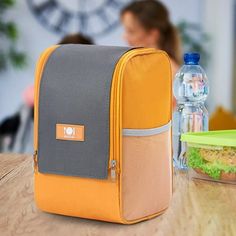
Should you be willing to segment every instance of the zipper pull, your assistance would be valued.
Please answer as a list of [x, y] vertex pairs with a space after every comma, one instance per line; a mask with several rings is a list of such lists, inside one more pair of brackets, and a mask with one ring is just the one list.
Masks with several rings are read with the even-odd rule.
[[33, 154], [34, 168], [35, 171], [37, 167], [37, 150], [35, 150]]
[[112, 181], [115, 181], [116, 179], [116, 164], [117, 164], [116, 160], [111, 160], [111, 162], [110, 166], [111, 164], [110, 168], [111, 166], [110, 176]]

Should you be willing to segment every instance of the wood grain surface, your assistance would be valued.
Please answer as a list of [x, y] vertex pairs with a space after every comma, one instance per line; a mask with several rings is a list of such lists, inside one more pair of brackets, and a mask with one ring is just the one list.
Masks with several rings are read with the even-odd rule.
[[11, 154], [0, 154], [0, 236], [14, 235], [31, 236], [38, 235], [42, 236], [53, 235], [57, 236], [64, 235], [72, 236], [76, 235], [123, 236], [140, 236], [138, 235], [149, 236], [153, 235], [168, 236], [174, 235], [181, 236], [232, 236], [236, 235], [236, 186], [202, 181], [193, 181], [188, 179], [186, 173], [175, 173], [174, 178], [174, 190], [172, 202], [170, 208], [162, 215], [153, 219], [133, 225], [122, 225], [116, 224], [63, 216], [45, 213], [37, 209], [34, 203], [33, 194], [33, 170], [32, 157], [30, 156]]

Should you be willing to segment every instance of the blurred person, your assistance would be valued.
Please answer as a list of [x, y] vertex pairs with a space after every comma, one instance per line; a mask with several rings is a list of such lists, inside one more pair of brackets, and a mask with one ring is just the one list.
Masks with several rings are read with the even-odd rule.
[[159, 1], [151, 0], [143, 0], [141, 1], [133, 2], [128, 5], [122, 9], [121, 14], [121, 21], [124, 27], [124, 38], [128, 45], [135, 47], [148, 47], [155, 48], [163, 50], [167, 52], [170, 58], [172, 67], [172, 71], [173, 75], [175, 75], [181, 63], [181, 50], [180, 39], [176, 27], [171, 23], [168, 10], [164, 4]]

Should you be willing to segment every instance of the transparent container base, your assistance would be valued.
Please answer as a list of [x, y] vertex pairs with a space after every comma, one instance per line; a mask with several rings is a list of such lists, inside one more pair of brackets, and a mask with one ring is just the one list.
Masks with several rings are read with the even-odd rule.
[[232, 181], [227, 179], [214, 179], [210, 177], [206, 174], [201, 171], [202, 170], [197, 169], [195, 170], [191, 168], [189, 168], [188, 173], [188, 178], [191, 180], [209, 181], [223, 183], [232, 184], [236, 185], [236, 181]]

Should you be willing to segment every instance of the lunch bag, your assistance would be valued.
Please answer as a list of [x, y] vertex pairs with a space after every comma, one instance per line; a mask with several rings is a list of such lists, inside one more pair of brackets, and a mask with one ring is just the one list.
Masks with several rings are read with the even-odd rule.
[[43, 52], [37, 64], [35, 84], [34, 131], [34, 174], [35, 198], [36, 204], [42, 211], [59, 214], [126, 224], [131, 224], [154, 217], [164, 212], [170, 204], [172, 193], [171, 121], [172, 113], [172, 77], [169, 57], [164, 51], [148, 48], [135, 48], [106, 46], [76, 45], [70, 44], [52, 46]]

